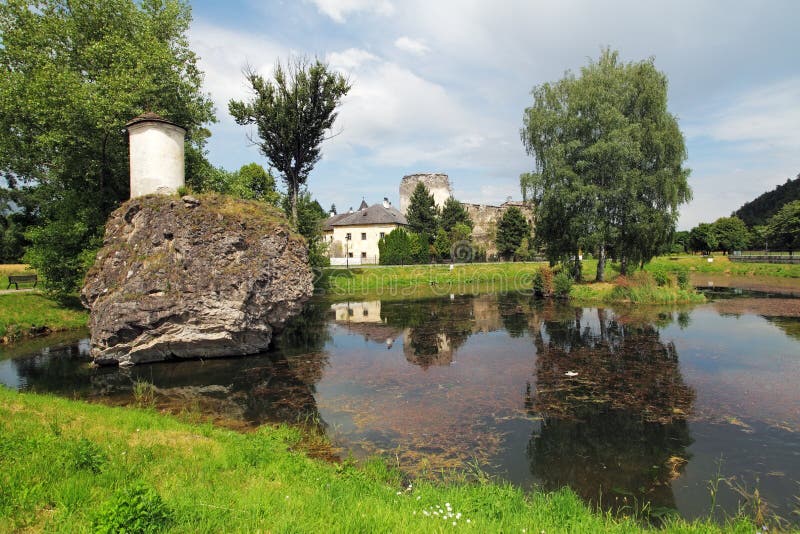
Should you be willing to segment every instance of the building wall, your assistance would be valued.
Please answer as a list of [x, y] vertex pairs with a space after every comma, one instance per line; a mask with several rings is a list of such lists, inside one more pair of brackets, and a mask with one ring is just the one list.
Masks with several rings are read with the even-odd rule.
[[140, 122], [129, 127], [130, 161], [130, 180], [131, 198], [153, 193], [172, 194], [185, 185], [184, 144], [185, 131], [179, 127], [161, 122]]
[[[332, 231], [325, 232], [325, 238], [329, 246], [329, 253], [332, 258], [346, 258], [345, 244], [348, 252], [352, 253], [352, 258], [362, 258], [362, 253], [366, 253], [367, 262], [377, 263], [379, 259], [378, 243], [381, 233], [388, 234], [400, 225], [394, 224], [371, 224], [373, 225], [345, 226], [335, 226]], [[346, 237], [349, 232], [352, 238], [347, 242]], [[362, 239], [362, 234], [366, 234], [366, 239]]]
[[400, 185], [400, 204], [399, 211], [405, 216], [409, 206], [411, 196], [418, 183], [422, 182], [433, 195], [436, 205], [441, 208], [447, 199], [452, 196], [452, 190], [448, 175], [439, 173], [429, 173], [427, 174], [416, 174], [404, 176]]

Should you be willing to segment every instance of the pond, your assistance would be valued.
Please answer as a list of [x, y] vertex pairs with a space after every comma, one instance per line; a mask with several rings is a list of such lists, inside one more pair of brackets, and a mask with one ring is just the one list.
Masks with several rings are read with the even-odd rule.
[[712, 506], [708, 483], [719, 480], [716, 515], [731, 514], [757, 490], [773, 514], [798, 524], [800, 463], [800, 298], [715, 288], [708, 290], [710, 303], [689, 308], [578, 308], [561, 303], [541, 303], [519, 294], [457, 295], [414, 301], [313, 302], [264, 355], [232, 359], [162, 363], [124, 369], [89, 367], [87, 340], [65, 340], [57, 346], [19, 346], [0, 360], [0, 382], [10, 387], [119, 404], [132, 403], [134, 384], [144, 381], [155, 386], [155, 402], [160, 408], [201, 414], [229, 426], [245, 428], [273, 421], [312, 423], [324, 428], [340, 457], [382, 455], [413, 476], [439, 476], [450, 472], [486, 473], [527, 488], [557, 489], [567, 484], [588, 501], [610, 509], [645, 508], [653, 517], [674, 509], [687, 518], [707, 516]]

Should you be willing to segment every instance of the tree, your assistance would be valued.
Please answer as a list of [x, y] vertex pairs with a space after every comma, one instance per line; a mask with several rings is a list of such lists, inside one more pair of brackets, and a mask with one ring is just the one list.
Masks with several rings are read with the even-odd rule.
[[409, 228], [412, 232], [419, 234], [424, 233], [431, 235], [435, 233], [438, 227], [438, 212], [433, 195], [429, 191], [423, 182], [419, 182], [412, 193], [406, 215]]
[[275, 179], [260, 165], [256, 163], [251, 163], [242, 166], [238, 171], [231, 172], [221, 168], [212, 167], [204, 181], [203, 188], [245, 199], [260, 200], [274, 206], [279, 206], [281, 202], [281, 195], [276, 189]]
[[716, 230], [713, 224], [705, 223], [701, 223], [690, 231], [689, 242], [689, 246], [692, 251], [697, 251], [710, 254], [712, 252], [717, 249], [718, 241]]
[[530, 239], [530, 226], [519, 208], [512, 206], [504, 212], [498, 223], [495, 242], [499, 255], [505, 258], [511, 258], [518, 250], [524, 239]]
[[787, 249], [791, 252], [800, 248], [800, 199], [784, 205], [769, 221], [767, 233], [771, 246], [775, 249]]
[[380, 239], [378, 244], [379, 252], [380, 264], [385, 265], [397, 265], [414, 263], [411, 250], [411, 236], [402, 228], [396, 228], [384, 237]]
[[191, 18], [189, 5], [179, 0], [46, 0], [36, 1], [10, 0], [0, 3], [0, 121], [0, 174], [6, 179], [7, 188], [26, 194], [26, 203], [35, 205], [39, 223], [26, 233], [31, 242], [26, 258], [43, 276], [47, 288], [61, 292], [72, 292], [82, 280], [85, 262], [79, 258], [93, 258], [91, 247], [98, 245], [108, 213], [129, 196], [128, 146], [124, 130], [125, 123], [148, 109], [186, 128], [187, 179], [190, 183], [204, 161], [203, 148], [208, 132], [202, 125], [214, 119], [212, 102], [202, 91], [202, 74], [198, 69], [196, 56], [188, 47], [187, 33]]
[[[294, 205], [297, 215], [297, 230], [306, 240], [309, 251], [309, 263], [312, 268], [321, 268], [330, 264], [327, 254], [327, 246], [323, 239], [322, 228], [323, 221], [327, 218], [327, 214], [318, 201], [314, 200], [308, 190], [301, 190]], [[288, 217], [293, 208], [288, 196], [282, 196], [282, 206]]]
[[321, 156], [321, 145], [337, 117], [336, 109], [351, 87], [347, 79], [340, 74], [331, 71], [328, 66], [317, 59], [310, 63], [306, 58], [291, 59], [284, 68], [279, 62], [274, 68], [272, 80], [266, 80], [248, 67], [245, 71], [245, 77], [255, 95], [249, 102], [230, 100], [229, 111], [239, 125], [256, 125], [260, 141], [256, 143], [273, 168], [278, 170], [287, 187], [291, 208], [291, 221], [297, 225], [297, 200], [300, 187], [306, 183], [308, 176]]
[[436, 252], [436, 256], [440, 259], [446, 259], [450, 258], [451, 252], [451, 241], [447, 233], [444, 228], [440, 227], [434, 239], [434, 248]]
[[691, 193], [687, 181], [689, 171], [682, 166], [686, 156], [684, 140], [675, 117], [667, 111], [667, 78], [654, 67], [653, 59], [625, 64], [619, 61], [617, 52], [605, 49], [598, 60], [581, 69], [580, 77], [568, 72], [560, 81], [539, 85], [532, 90], [533, 104], [525, 112], [521, 136], [528, 153], [535, 157], [535, 172], [523, 174], [520, 179], [524, 197], [537, 207], [537, 237], [551, 261], [563, 261], [576, 256], [580, 249], [596, 251], [598, 259], [596, 278], [603, 281], [608, 250], [613, 248], [625, 274], [629, 264], [649, 261], [671, 238], [678, 215], [678, 206], [690, 199]]
[[714, 230], [717, 237], [717, 245], [719, 249], [724, 251], [729, 255], [735, 250], [742, 250], [748, 247], [750, 239], [750, 234], [746, 226], [742, 220], [737, 217], [723, 217], [714, 222]]
[[442, 208], [440, 218], [440, 225], [449, 235], [457, 224], [463, 224], [472, 229], [474, 225], [467, 211], [461, 203], [452, 197], [449, 197], [445, 202]]

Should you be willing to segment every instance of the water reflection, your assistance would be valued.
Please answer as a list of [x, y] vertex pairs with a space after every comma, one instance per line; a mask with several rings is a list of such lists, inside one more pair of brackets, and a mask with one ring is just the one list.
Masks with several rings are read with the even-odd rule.
[[[528, 384], [526, 407], [532, 415], [540, 417], [542, 422], [533, 432], [527, 450], [532, 474], [547, 490], [569, 486], [586, 499], [616, 508], [650, 501], [655, 508], [675, 508], [671, 482], [679, 477], [690, 458], [687, 449], [692, 443], [687, 418], [691, 413], [695, 396], [693, 390], [685, 384], [679, 368], [677, 351], [673, 343], [661, 341], [659, 330], [650, 323], [625, 324], [612, 312], [600, 308], [589, 312], [581, 309], [552, 310], [544, 314], [541, 326], [534, 333], [537, 356], [534, 382]], [[672, 314], [661, 313], [658, 318], [662, 325]]]
[[[86, 343], [47, 348], [32, 345], [28, 355], [0, 360], [0, 384], [119, 404], [132, 403], [134, 383], [145, 381], [154, 385], [156, 407], [178, 412], [189, 411], [235, 426], [252, 426], [271, 421], [320, 422], [342, 455], [384, 455], [412, 474], [424, 476], [476, 462], [485, 470], [525, 487], [537, 485], [553, 490], [567, 484], [585, 498], [615, 508], [650, 501], [653, 509], [676, 507], [690, 518], [708, 511], [707, 481], [715, 475], [715, 460], [724, 454], [729, 474], [759, 478], [762, 497], [779, 502], [779, 511], [789, 516], [800, 471], [800, 397], [795, 382], [800, 373], [800, 342], [793, 336], [800, 313], [785, 315], [799, 303], [747, 295], [690, 309], [639, 307], [607, 309], [579, 308], [512, 295], [450, 296], [439, 299], [332, 303], [317, 299], [278, 337], [268, 353], [250, 357], [155, 364], [123, 370], [89, 367]], [[736, 500], [724, 503], [734, 513]]]

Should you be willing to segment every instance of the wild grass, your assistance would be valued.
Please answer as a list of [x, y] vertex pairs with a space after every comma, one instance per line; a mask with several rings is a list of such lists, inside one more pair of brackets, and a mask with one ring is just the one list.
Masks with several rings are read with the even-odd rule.
[[661, 271], [656, 271], [656, 275], [647, 271], [639, 271], [630, 276], [618, 276], [613, 283], [595, 283], [578, 285], [573, 287], [570, 293], [570, 299], [576, 302], [593, 302], [645, 304], [684, 304], [705, 302], [705, 296], [690, 287], [682, 287], [677, 280]]
[[[474, 532], [639, 532], [643, 528], [631, 518], [592, 511], [569, 490], [526, 493], [507, 484], [486, 480], [481, 483], [407, 482], [383, 461], [330, 463], [312, 459], [296, 449], [302, 432], [286, 426], [263, 426], [254, 433], [242, 434], [204, 424], [191, 424], [148, 410], [101, 406], [47, 396], [17, 393], [0, 387], [0, 531], [51, 531], [55, 532], [112, 531], [131, 520], [138, 528], [178, 532], [439, 532], [462, 529]], [[664, 532], [754, 532], [757, 526], [743, 517], [720, 526], [708, 521], [668, 520]]]
[[87, 323], [88, 315], [87, 311], [79, 307], [78, 302], [68, 305], [52, 300], [37, 292], [0, 294], [0, 342], [6, 343], [30, 336], [85, 327]]
[[425, 265], [361, 267], [349, 269], [327, 269], [323, 272], [320, 286], [325, 288], [326, 294], [333, 299], [367, 295], [388, 299], [446, 295], [451, 293], [472, 294], [486, 292], [531, 291], [533, 276], [536, 271], [543, 263], [490, 263], [488, 264], [454, 264], [452, 271], [448, 265]]
[[650, 271], [661, 269], [674, 273], [680, 270], [688, 270], [692, 272], [753, 276], [770, 276], [788, 278], [800, 278], [800, 264], [789, 265], [764, 263], [739, 263], [730, 261], [729, 256], [719, 255], [712, 256], [714, 262], [708, 262], [708, 258], [694, 255], [683, 255], [681, 256], [664, 256], [656, 258], [645, 266], [645, 270]]

